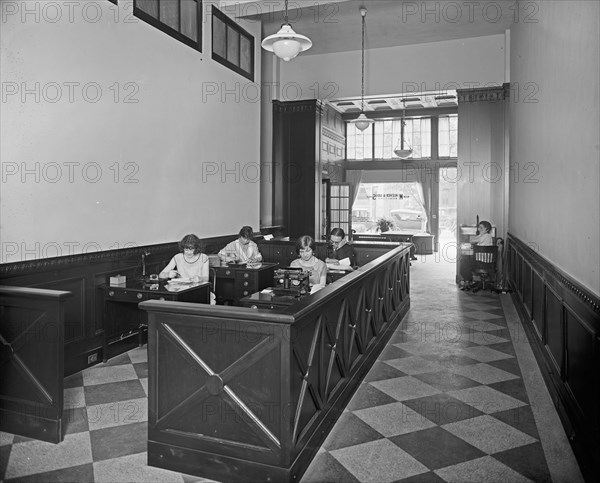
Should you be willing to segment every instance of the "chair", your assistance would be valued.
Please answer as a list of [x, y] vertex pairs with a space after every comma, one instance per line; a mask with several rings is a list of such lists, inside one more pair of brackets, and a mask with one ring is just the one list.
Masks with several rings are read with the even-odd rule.
[[477, 292], [480, 288], [485, 290], [487, 281], [489, 284], [489, 290], [495, 290], [491, 282], [491, 281], [496, 279], [496, 268], [498, 252], [498, 245], [486, 246], [473, 245], [473, 257], [474, 263], [472, 273], [480, 278], [481, 282], [481, 287], [477, 286], [472, 292]]

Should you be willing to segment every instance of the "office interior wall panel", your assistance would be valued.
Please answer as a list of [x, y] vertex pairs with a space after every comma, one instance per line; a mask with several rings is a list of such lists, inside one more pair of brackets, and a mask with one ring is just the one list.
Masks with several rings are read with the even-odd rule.
[[563, 314], [562, 305], [557, 294], [549, 287], [546, 292], [545, 317], [544, 323], [545, 327], [545, 336], [547, 348], [554, 365], [554, 367], [558, 374], [562, 376], [563, 372], [562, 367], [563, 367], [564, 335]]
[[[529, 339], [557, 409], [564, 422], [571, 443], [581, 464], [596, 469], [600, 463], [600, 424], [598, 408], [600, 404], [600, 374], [597, 369], [600, 365], [600, 299], [586, 287], [566, 274], [542, 256], [528, 244], [509, 233], [507, 246], [509, 265], [507, 269], [509, 287], [514, 290], [513, 300], [529, 334]], [[533, 297], [527, 288], [533, 286]], [[539, 308], [540, 298], [544, 309]]]

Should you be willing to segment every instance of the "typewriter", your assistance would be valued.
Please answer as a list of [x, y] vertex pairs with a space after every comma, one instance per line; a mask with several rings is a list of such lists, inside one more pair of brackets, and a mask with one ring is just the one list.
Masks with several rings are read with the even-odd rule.
[[285, 267], [274, 270], [273, 291], [274, 295], [289, 295], [299, 297], [304, 295], [310, 293], [309, 278], [309, 273], [304, 271], [300, 268]]

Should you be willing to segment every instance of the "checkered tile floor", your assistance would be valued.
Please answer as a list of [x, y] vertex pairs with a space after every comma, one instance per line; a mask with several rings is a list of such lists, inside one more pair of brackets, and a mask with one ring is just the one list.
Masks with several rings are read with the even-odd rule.
[[[575, 469], [562, 481], [582, 481], [563, 432], [553, 429], [553, 440], [544, 441], [541, 425], [554, 423], [538, 419], [530, 394], [539, 394], [538, 388], [525, 387], [524, 375], [530, 371], [517, 356], [523, 350], [530, 350], [519, 322], [510, 324], [505, 314], [508, 295], [462, 292], [446, 281], [436, 290], [419, 281], [419, 264], [413, 262], [411, 309], [402, 328], [395, 333], [303, 476], [302, 482], [455, 482], [548, 482], [566, 477], [553, 475], [554, 457], [547, 448], [560, 447], [561, 458], [570, 458], [570, 467]], [[207, 480], [146, 466], [147, 415], [147, 354], [144, 346], [67, 378], [65, 386], [65, 406], [68, 419], [65, 441], [57, 445], [2, 433], [0, 450], [1, 473], [7, 481], [148, 482], [190, 482]]]

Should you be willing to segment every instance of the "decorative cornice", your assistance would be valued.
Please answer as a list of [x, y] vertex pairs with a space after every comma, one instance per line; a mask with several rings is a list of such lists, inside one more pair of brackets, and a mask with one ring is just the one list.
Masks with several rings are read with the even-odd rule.
[[495, 102], [502, 101], [509, 97], [507, 95], [508, 90], [504, 86], [498, 86], [481, 88], [465, 89], [458, 89], [457, 91], [458, 103], [475, 102]]
[[321, 115], [323, 107], [323, 102], [319, 100], [313, 100], [289, 101], [284, 101], [274, 100], [272, 101], [275, 111], [280, 113], [285, 112], [289, 112], [293, 113], [300, 112], [313, 112], [317, 113]]
[[345, 142], [345, 138], [329, 128], [325, 127], [322, 127], [322, 135], [335, 141], [344, 144]]
[[597, 314], [600, 315], [600, 298], [592, 293], [579, 283], [556, 267], [549, 261], [542, 256], [525, 243], [509, 233], [507, 237], [509, 245], [512, 244], [517, 251], [534, 266], [540, 271], [548, 274], [556, 280], [567, 289], [581, 301]]

